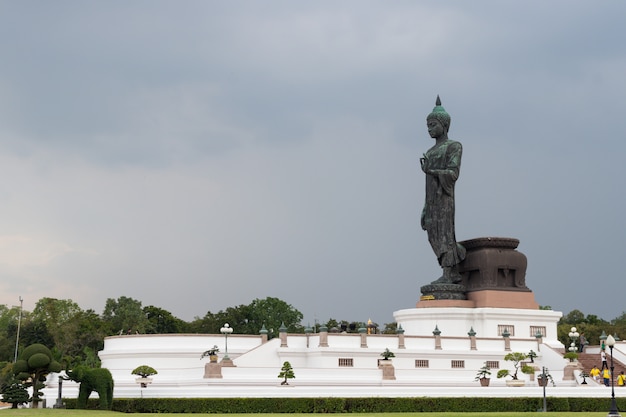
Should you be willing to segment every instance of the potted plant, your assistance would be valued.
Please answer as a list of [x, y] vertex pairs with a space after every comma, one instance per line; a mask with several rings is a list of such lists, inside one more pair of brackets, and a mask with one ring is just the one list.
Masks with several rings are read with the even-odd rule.
[[590, 377], [590, 374], [584, 371], [580, 373], [580, 375], [583, 379], [583, 380], [581, 384], [587, 384], [586, 379], [588, 377]]
[[219, 350], [217, 345], [215, 345], [210, 349], [202, 353], [200, 360], [207, 356], [209, 356], [210, 360], [210, 362], [215, 363], [216, 363], [218, 358], [217, 354]]
[[387, 348], [379, 355], [383, 357], [383, 360], [387, 361], [391, 358], [395, 357], [395, 354], [392, 352]]
[[152, 382], [152, 378], [148, 378], [159, 373], [153, 368], [147, 365], [142, 365], [132, 370], [131, 374], [135, 375], [139, 375], [140, 377], [136, 379], [136, 382], [141, 384], [141, 388], [146, 388], [148, 384]]
[[531, 363], [534, 363], [534, 358], [536, 358], [538, 356], [536, 352], [535, 352], [531, 349], [527, 354], [527, 356], [530, 360]]
[[576, 361], [578, 357], [578, 353], [576, 352], [570, 352], [572, 351], [565, 353], [563, 357], [566, 359], [569, 359], [570, 362], [572, 362]]
[[544, 368], [543, 372], [539, 374], [537, 378], [538, 384], [540, 386], [547, 386], [548, 381], [553, 385], [551, 386], [555, 386], [555, 384], [553, 378], [549, 372], [548, 368]]
[[489, 386], [491, 373], [490, 369], [485, 362], [483, 366], [478, 371], [475, 378], [475, 381], [480, 381], [481, 386]]
[[514, 367], [514, 372], [512, 373], [506, 369], [502, 369], [498, 371], [497, 376], [499, 378], [510, 376], [512, 379], [507, 381], [507, 386], [524, 386], [525, 382], [518, 378], [518, 370], [525, 374], [530, 374], [534, 373], [534, 369], [532, 366], [520, 363], [528, 357], [526, 354], [519, 352], [512, 352], [505, 355], [504, 360], [512, 362]]

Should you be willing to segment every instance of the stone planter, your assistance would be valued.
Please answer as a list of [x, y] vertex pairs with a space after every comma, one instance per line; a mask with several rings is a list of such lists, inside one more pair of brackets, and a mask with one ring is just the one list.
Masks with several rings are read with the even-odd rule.
[[506, 383], [507, 386], [512, 387], [521, 387], [525, 386], [525, 381], [523, 380], [507, 380]]
[[136, 378], [136, 382], [140, 384], [141, 386], [141, 388], [147, 388], [148, 384], [149, 384], [152, 382], [152, 378], [145, 377], [138, 377], [140, 378]]
[[395, 369], [391, 360], [379, 360], [379, 364], [378, 366], [382, 371], [382, 379], [385, 380], [394, 380], [396, 379], [395, 374]]

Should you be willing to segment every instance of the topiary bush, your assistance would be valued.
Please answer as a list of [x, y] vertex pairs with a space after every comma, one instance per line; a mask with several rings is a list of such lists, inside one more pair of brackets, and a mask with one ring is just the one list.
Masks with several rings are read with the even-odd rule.
[[80, 365], [67, 372], [68, 377], [74, 381], [80, 383], [79, 390], [79, 395], [77, 401], [76, 408], [87, 408], [87, 401], [91, 393], [95, 390], [98, 394], [99, 398], [100, 409], [105, 410], [111, 410], [113, 403], [113, 392], [114, 384], [112, 376], [109, 370], [105, 368], [90, 368]]
[[40, 389], [44, 387], [44, 383], [48, 374], [52, 372], [60, 372], [63, 366], [53, 358], [50, 349], [41, 344], [32, 344], [25, 348], [19, 356], [17, 360], [13, 365], [13, 371], [16, 379], [22, 381], [24, 386], [33, 388], [32, 403], [33, 401], [33, 408], [37, 408], [41, 395]]

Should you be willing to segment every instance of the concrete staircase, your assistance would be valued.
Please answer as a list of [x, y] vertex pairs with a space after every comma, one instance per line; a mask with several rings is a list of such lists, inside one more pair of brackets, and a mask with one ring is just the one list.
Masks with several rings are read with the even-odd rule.
[[[598, 353], [578, 353], [578, 361], [581, 365], [584, 371], [588, 373], [594, 366], [598, 366], [600, 369], [602, 364], [600, 356]], [[626, 365], [615, 359], [613, 360], [614, 370], [615, 384], [617, 384], [616, 380], [618, 375], [623, 371], [626, 373]], [[609, 368], [611, 364], [611, 357], [607, 348], [607, 359]]]

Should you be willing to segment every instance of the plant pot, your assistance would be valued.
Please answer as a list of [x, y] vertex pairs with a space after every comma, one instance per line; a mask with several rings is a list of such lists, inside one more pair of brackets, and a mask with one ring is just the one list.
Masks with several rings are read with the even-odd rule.
[[480, 385], [484, 387], [489, 386], [490, 382], [490, 378], [480, 378], [479, 381], [480, 381]]
[[217, 363], [218, 357], [218, 355], [211, 355], [209, 356], [210, 362], [215, 363]]
[[549, 378], [546, 378], [538, 377], [537, 381], [539, 386], [545, 387], [546, 385], [547, 387], [548, 379]]
[[521, 387], [525, 386], [525, 381], [523, 380], [507, 380], [506, 382], [506, 386], [513, 387]]
[[141, 377], [137, 378], [136, 377], [136, 382], [140, 384], [141, 386], [141, 388], [145, 388], [152, 382], [152, 378], [148, 378]]

